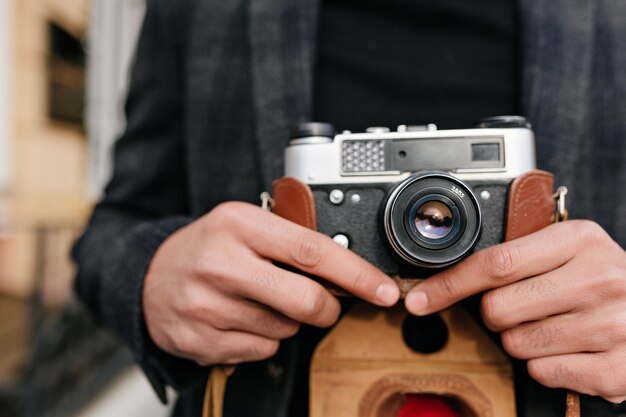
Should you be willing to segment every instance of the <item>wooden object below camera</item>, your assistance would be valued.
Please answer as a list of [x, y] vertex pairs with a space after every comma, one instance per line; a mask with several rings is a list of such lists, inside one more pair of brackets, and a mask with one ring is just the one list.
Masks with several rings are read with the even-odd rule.
[[311, 369], [311, 380], [310, 417], [394, 417], [404, 401], [404, 394], [415, 393], [431, 393], [447, 397], [460, 408], [465, 417], [512, 417], [516, 415], [512, 371], [509, 361], [497, 346], [478, 326], [459, 305], [439, 314], [448, 328], [448, 340], [443, 348], [433, 353], [417, 353], [407, 346], [402, 335], [402, 325], [408, 314], [401, 303], [392, 309], [385, 309], [364, 303], [359, 303], [349, 312], [318, 346], [314, 354]]

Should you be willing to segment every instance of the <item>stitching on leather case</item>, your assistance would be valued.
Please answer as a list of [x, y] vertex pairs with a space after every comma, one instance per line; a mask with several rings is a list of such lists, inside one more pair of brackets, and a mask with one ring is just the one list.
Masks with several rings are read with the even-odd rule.
[[516, 231], [518, 220], [519, 200], [523, 193], [524, 189], [528, 182], [536, 179], [545, 178], [551, 179], [551, 175], [549, 173], [542, 171], [537, 171], [530, 174], [522, 179], [518, 186], [518, 191], [515, 197], [514, 206], [512, 216], [513, 222], [511, 226], [511, 231], [510, 238], [514, 240], [517, 236]]
[[309, 197], [308, 193], [302, 189], [301, 185], [307, 187], [305, 184], [297, 182], [297, 180], [290, 178], [286, 178], [278, 181], [275, 186], [279, 188], [283, 187], [292, 188], [296, 190], [299, 197], [304, 204], [306, 221], [306, 226], [310, 229], [314, 228], [312, 213], [308, 203]]

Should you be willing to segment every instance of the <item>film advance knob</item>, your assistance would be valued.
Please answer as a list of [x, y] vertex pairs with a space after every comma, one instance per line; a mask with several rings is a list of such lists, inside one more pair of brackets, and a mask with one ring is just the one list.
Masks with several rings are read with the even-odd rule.
[[334, 141], [333, 140], [336, 132], [334, 126], [328, 123], [312, 122], [307, 122], [305, 123], [301, 123], [294, 127], [291, 132], [291, 144], [327, 143]]
[[484, 118], [480, 119], [476, 124], [475, 128], [526, 128], [530, 129], [531, 125], [530, 121], [526, 118], [522, 116], [514, 115], [505, 115], [503, 116], [496, 116]]

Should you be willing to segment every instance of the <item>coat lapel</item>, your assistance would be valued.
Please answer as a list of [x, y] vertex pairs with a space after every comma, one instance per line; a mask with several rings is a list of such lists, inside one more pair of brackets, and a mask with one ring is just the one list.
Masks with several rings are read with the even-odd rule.
[[290, 129], [293, 125], [310, 117], [311, 105], [313, 64], [315, 49], [318, 3], [312, 0], [299, 1], [285, 0], [250, 0], [249, 5], [250, 30], [249, 35], [251, 49], [253, 101], [255, 117], [255, 134], [264, 186], [268, 189], [273, 180], [283, 175], [283, 151], [288, 142]]

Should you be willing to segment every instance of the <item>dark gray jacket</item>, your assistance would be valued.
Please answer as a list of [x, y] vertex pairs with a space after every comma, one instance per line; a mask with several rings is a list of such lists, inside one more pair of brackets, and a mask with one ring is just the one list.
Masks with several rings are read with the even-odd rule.
[[[128, 128], [116, 146], [114, 176], [73, 254], [79, 265], [76, 290], [98, 319], [124, 338], [161, 398], [168, 383], [183, 394], [176, 415], [196, 415], [207, 370], [159, 351], [147, 336], [140, 303], [144, 272], [158, 245], [173, 231], [226, 200], [256, 201], [260, 192], [282, 173], [282, 153], [290, 125], [309, 119], [318, 1], [260, 0], [149, 0], [127, 104]], [[522, 110], [533, 122], [538, 140], [539, 167], [557, 173], [557, 183], [568, 185], [573, 216], [591, 218], [602, 224], [623, 247], [626, 242], [626, 193], [621, 189], [626, 183], [626, 50], [626, 2], [619, 0], [520, 0], [523, 56]], [[294, 381], [306, 380], [307, 356], [305, 343], [297, 337], [284, 344], [274, 360], [240, 366], [227, 389], [226, 416], [288, 416], [300, 409], [289, 400], [307, 389]], [[520, 411], [523, 416], [562, 416], [562, 393], [541, 388], [526, 379], [520, 365]], [[598, 410], [586, 416], [616, 415], [605, 402], [585, 402]]]

